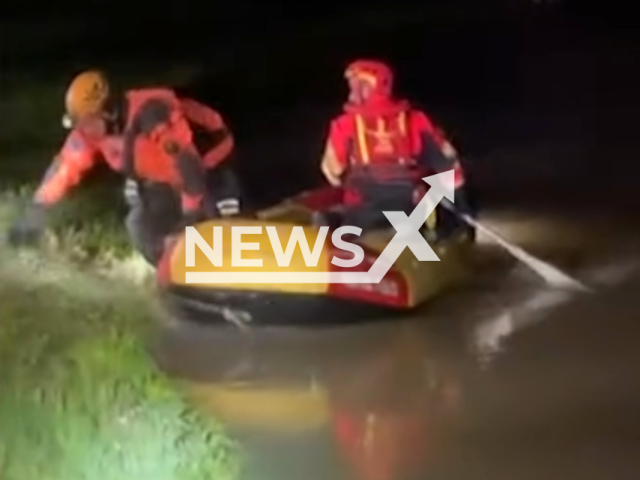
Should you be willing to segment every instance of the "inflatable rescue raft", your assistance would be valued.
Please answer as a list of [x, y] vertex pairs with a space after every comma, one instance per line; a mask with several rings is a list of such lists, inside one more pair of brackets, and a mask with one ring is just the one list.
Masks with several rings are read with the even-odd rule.
[[[331, 231], [322, 245], [315, 249], [321, 229], [316, 220], [319, 213], [328, 211], [339, 202], [341, 193], [338, 189], [328, 188], [304, 193], [248, 218], [238, 217], [207, 221], [193, 227], [212, 250], [219, 246], [214, 256], [220, 263], [216, 267], [200, 248], [189, 247], [185, 234], [178, 236], [167, 248], [157, 268], [157, 278], [163, 301], [170, 314], [177, 319], [208, 323], [227, 322], [239, 326], [255, 324], [334, 324], [373, 319], [410, 311], [442, 293], [459, 285], [468, 278], [470, 271], [469, 253], [473, 247], [473, 241], [463, 235], [448, 237], [431, 246], [441, 261], [418, 261], [409, 247], [405, 249], [379, 283], [332, 283], [328, 281], [315, 283], [262, 281], [260, 272], [314, 272], [321, 275], [326, 272], [349, 271], [367, 272], [396, 233], [392, 228], [366, 233], [353, 242], [364, 249], [364, 261], [354, 268], [337, 267], [332, 261], [333, 257], [349, 259], [354, 255], [338, 248], [331, 242]], [[316, 265], [308, 266], [299, 243], [292, 252], [288, 266], [279, 266], [272, 235], [276, 232], [282, 253], [286, 250], [291, 234], [301, 228], [310, 250], [316, 253]], [[253, 272], [257, 280], [243, 283], [223, 281], [234, 272]], [[209, 281], [201, 276], [199, 283], [191, 283], [193, 271], [219, 273], [217, 281]], [[235, 227], [251, 227], [248, 234], [241, 236], [246, 248], [239, 252], [233, 247], [239, 242]], [[262, 262], [260, 267], [237, 266], [238, 259]], [[219, 227], [220, 236], [216, 238], [215, 227]]]

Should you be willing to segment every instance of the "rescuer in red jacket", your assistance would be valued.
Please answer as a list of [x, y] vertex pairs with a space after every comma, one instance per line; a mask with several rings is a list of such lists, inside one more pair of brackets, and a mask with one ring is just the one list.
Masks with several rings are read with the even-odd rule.
[[[389, 66], [380, 61], [358, 60], [349, 65], [345, 73], [351, 92], [343, 113], [331, 122], [325, 150], [321, 163], [321, 169], [330, 184], [343, 187], [345, 212], [342, 223], [366, 229], [389, 224], [381, 211], [400, 210], [410, 213], [426, 190], [426, 184], [420, 179], [425, 176], [455, 169], [455, 205], [458, 210], [468, 214], [472, 213], [466, 194], [464, 173], [456, 151], [425, 113], [412, 107], [406, 100], [398, 100], [393, 97], [393, 72]], [[463, 225], [441, 208], [438, 212], [438, 231], [443, 237]]]
[[65, 126], [71, 130], [37, 190], [30, 208], [13, 226], [9, 234], [10, 243], [16, 245], [33, 243], [38, 240], [45, 224], [46, 212], [66, 196], [98, 162], [103, 161], [112, 169], [126, 177], [125, 193], [130, 209], [126, 224], [133, 243], [151, 263], [155, 263], [161, 253], [165, 237], [176, 229], [209, 217], [239, 213], [241, 193], [237, 179], [229, 164], [234, 148], [233, 136], [217, 112], [193, 100], [179, 97], [170, 89], [154, 88], [115, 92], [104, 74], [98, 71], [87, 71], [77, 76], [67, 89]]

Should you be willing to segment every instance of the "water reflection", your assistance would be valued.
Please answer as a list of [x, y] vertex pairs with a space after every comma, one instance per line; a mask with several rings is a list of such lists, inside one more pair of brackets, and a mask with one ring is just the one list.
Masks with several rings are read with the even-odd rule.
[[372, 351], [348, 364], [339, 364], [329, 371], [327, 380], [332, 396], [333, 429], [336, 442], [359, 480], [388, 480], [407, 477], [428, 470], [428, 463], [436, 458], [442, 445], [440, 441], [448, 422], [454, 419], [462, 404], [461, 385], [454, 372], [435, 355], [424, 342], [420, 332], [411, 327], [395, 332], [381, 348]]
[[266, 470], [281, 478], [342, 478], [356, 480], [392, 480], [409, 478], [428, 469], [429, 463], [438, 459], [447, 429], [456, 419], [462, 408], [462, 388], [454, 368], [443, 360], [436, 343], [429, 339], [417, 323], [406, 323], [308, 331], [282, 328], [254, 330], [250, 336], [233, 329], [175, 332], [167, 338], [164, 347], [165, 368], [175, 375], [188, 380], [188, 392], [205, 411], [224, 421], [232, 432], [244, 442], [253, 463], [261, 456], [264, 461], [253, 469], [259, 469], [263, 478]]

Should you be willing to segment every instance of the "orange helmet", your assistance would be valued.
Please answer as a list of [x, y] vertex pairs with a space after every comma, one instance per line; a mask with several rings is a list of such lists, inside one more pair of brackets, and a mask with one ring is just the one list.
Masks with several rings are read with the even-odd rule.
[[78, 75], [73, 79], [66, 92], [65, 99], [65, 108], [66, 112], [64, 120], [65, 126], [85, 117], [100, 114], [104, 109], [110, 94], [110, 88], [108, 80], [103, 72], [96, 70], [89, 70]]
[[374, 95], [382, 97], [388, 97], [392, 94], [393, 84], [393, 72], [390, 66], [381, 61], [373, 60], [358, 60], [351, 63], [345, 71], [345, 78], [348, 80], [358, 80], [366, 82], [373, 88]]

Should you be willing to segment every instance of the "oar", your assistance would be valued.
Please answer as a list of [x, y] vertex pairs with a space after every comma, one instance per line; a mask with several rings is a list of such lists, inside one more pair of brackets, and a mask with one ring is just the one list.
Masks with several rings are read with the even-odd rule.
[[480, 222], [476, 220], [469, 215], [458, 211], [452, 203], [447, 199], [443, 199], [441, 205], [454, 213], [465, 222], [472, 227], [485, 234], [506, 250], [513, 256], [527, 266], [542, 278], [545, 282], [554, 287], [558, 288], [571, 289], [585, 291], [592, 291], [587, 286], [563, 272], [556, 267], [534, 256], [510, 242]]

